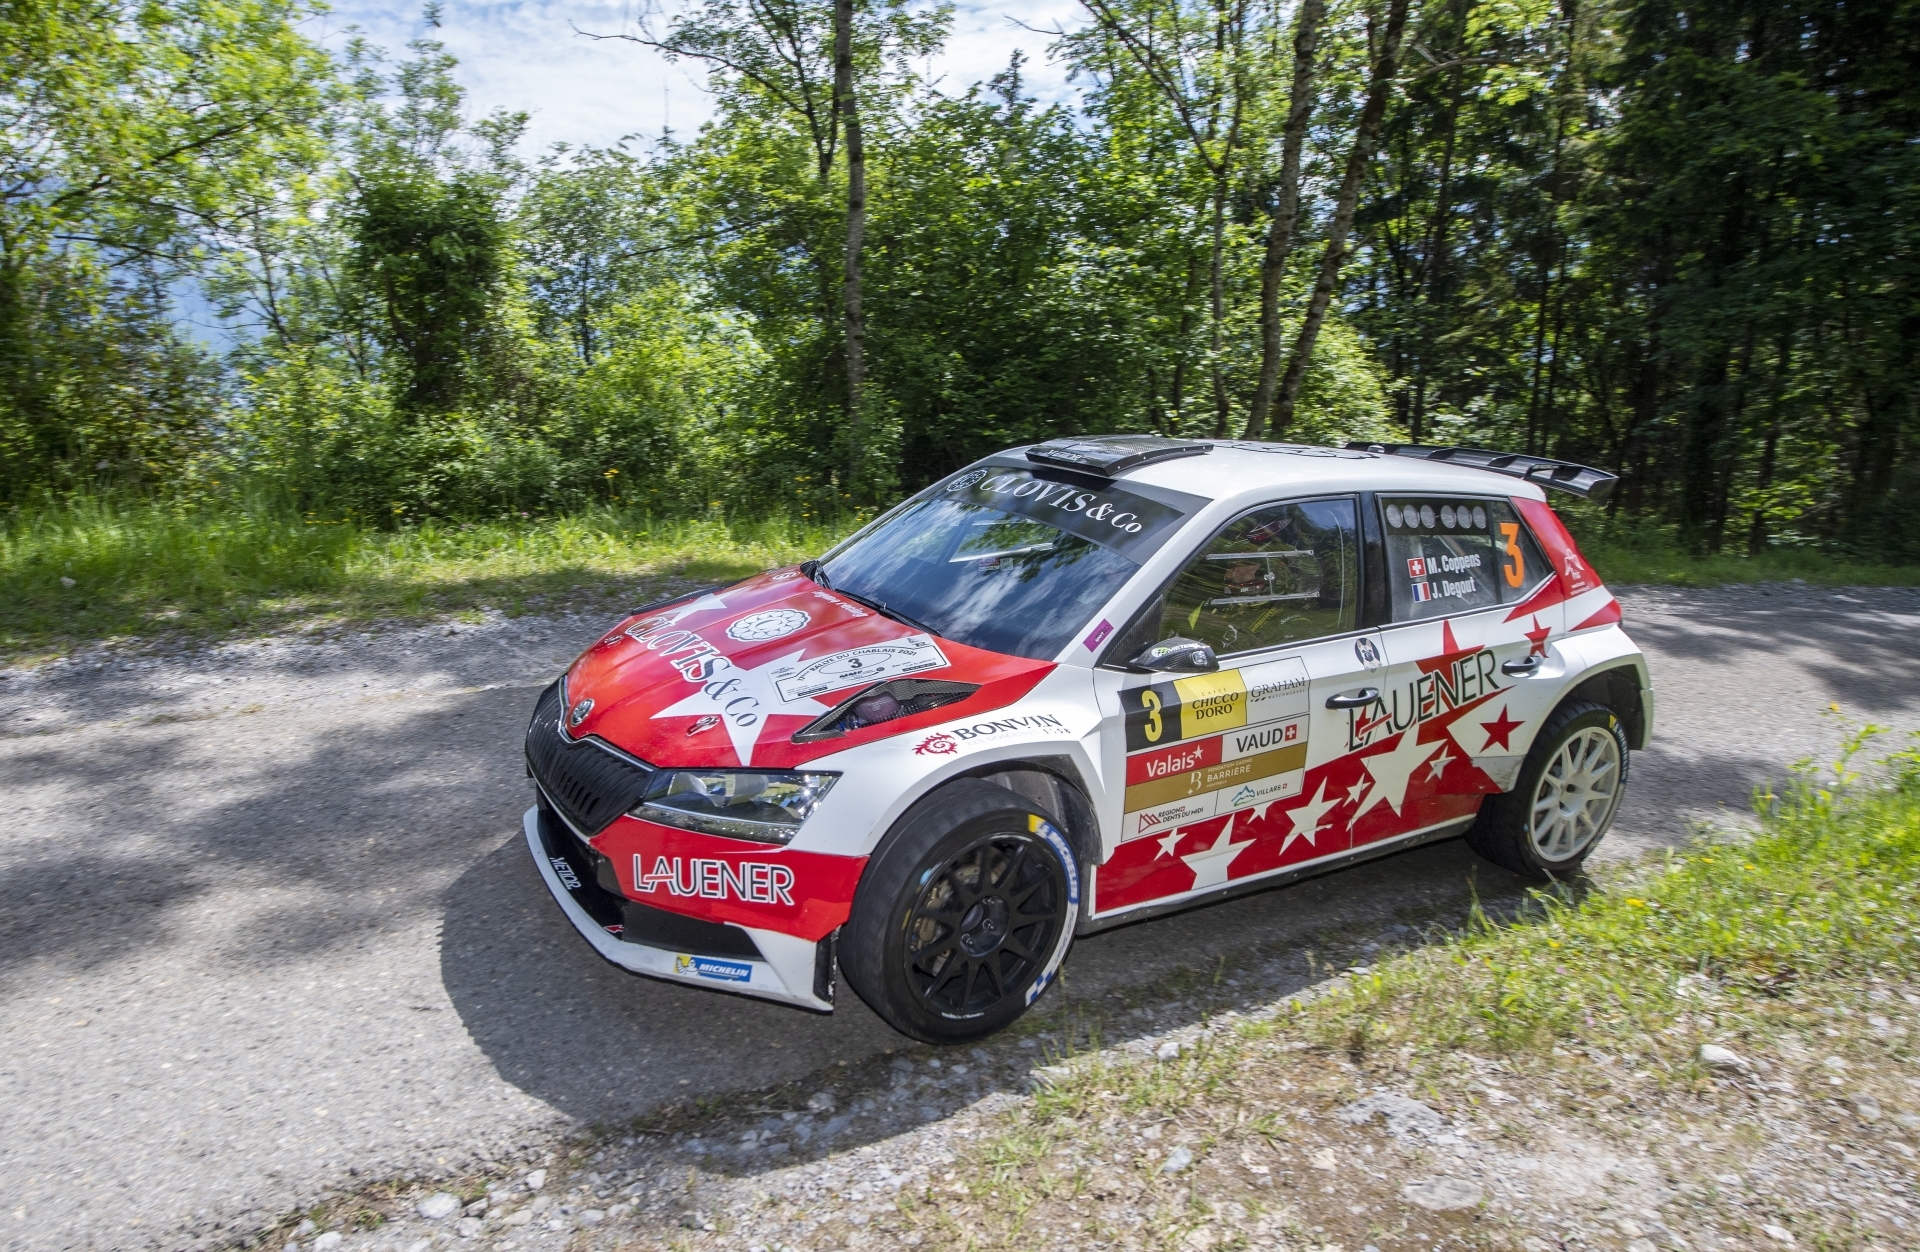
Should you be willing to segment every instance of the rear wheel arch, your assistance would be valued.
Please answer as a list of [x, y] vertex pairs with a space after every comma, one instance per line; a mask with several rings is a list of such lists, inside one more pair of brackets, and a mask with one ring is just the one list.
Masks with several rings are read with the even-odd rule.
[[1639, 669], [1631, 664], [1621, 664], [1605, 669], [1584, 678], [1562, 697], [1555, 709], [1576, 702], [1593, 703], [1609, 709], [1618, 716], [1626, 729], [1629, 746], [1638, 751], [1648, 744], [1651, 728], [1647, 725]]

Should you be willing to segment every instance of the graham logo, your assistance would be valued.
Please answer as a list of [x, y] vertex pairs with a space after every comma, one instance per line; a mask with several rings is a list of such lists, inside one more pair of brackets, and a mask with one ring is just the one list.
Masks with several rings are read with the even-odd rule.
[[594, 701], [590, 697], [577, 703], [570, 712], [568, 720], [570, 727], [578, 727], [591, 712], [594, 706]]
[[953, 736], [943, 733], [934, 733], [913, 748], [914, 754], [925, 755], [942, 755], [951, 754], [957, 751], [958, 742]]
[[700, 717], [687, 729], [686, 735], [690, 737], [704, 732], [720, 724], [721, 720], [720, 716], [715, 714], [708, 714]]
[[989, 471], [982, 469], [976, 469], [958, 477], [948, 484], [945, 490], [949, 492], [961, 491], [971, 487], [985, 479]]
[[793, 905], [794, 872], [788, 865], [766, 862], [730, 861], [712, 858], [691, 858], [684, 861], [679, 857], [656, 856], [652, 873], [645, 872], [643, 855], [635, 853], [633, 865], [635, 890], [650, 894], [664, 886], [671, 895], [725, 900], [730, 898], [752, 903]]
[[749, 614], [728, 625], [725, 632], [729, 638], [744, 642], [761, 642], [785, 637], [805, 627], [810, 621], [810, 615], [800, 610], [782, 608]]

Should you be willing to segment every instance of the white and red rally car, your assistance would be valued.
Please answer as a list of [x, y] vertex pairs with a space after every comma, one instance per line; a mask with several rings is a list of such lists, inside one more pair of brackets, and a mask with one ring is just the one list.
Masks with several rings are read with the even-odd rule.
[[587, 651], [540, 698], [525, 740], [538, 803], [525, 814], [525, 835], [547, 885], [571, 922], [608, 960], [639, 973], [830, 1011], [837, 970], [875, 1011], [906, 1034], [932, 1043], [971, 1040], [1014, 1021], [1048, 986], [1076, 936], [1458, 834], [1502, 867], [1540, 878], [1574, 871], [1607, 830], [1654, 715], [1647, 670], [1612, 598], [1545, 501], [1539, 483], [1603, 497], [1612, 477], [1564, 462], [1446, 447], [1326, 448], [1132, 435], [1056, 441], [994, 455], [915, 494], [821, 558], [635, 612]]

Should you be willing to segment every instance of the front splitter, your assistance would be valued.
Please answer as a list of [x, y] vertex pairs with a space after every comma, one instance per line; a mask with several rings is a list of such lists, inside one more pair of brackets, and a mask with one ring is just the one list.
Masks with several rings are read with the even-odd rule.
[[683, 953], [627, 941], [608, 932], [574, 901], [547, 852], [539, 827], [540, 811], [536, 805], [528, 809], [522, 821], [530, 852], [545, 884], [568, 921], [605, 960], [630, 972], [686, 985], [766, 999], [819, 1012], [832, 1012], [833, 1004], [813, 994], [818, 946], [811, 941], [769, 930], [746, 927], [765, 960]]

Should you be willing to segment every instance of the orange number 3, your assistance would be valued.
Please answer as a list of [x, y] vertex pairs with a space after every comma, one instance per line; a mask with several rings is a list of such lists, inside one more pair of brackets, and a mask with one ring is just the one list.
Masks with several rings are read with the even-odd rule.
[[1514, 588], [1519, 588], [1523, 585], [1525, 578], [1524, 555], [1517, 542], [1519, 527], [1517, 523], [1500, 523], [1500, 530], [1505, 540], [1504, 551], [1509, 560], [1502, 563], [1502, 572], [1508, 585]]

